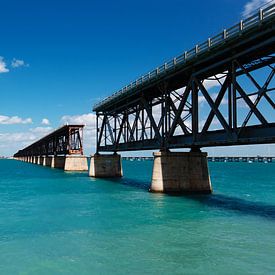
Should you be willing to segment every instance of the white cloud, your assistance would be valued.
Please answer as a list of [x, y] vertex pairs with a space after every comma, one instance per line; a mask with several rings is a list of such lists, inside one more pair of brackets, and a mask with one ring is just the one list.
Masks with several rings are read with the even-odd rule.
[[45, 135], [51, 132], [54, 129], [51, 127], [37, 127], [36, 128], [32, 128], [31, 127], [30, 132], [38, 135]]
[[[218, 74], [214, 76], [213, 76], [211, 80], [209, 79], [207, 79], [203, 81], [203, 85], [207, 91], [208, 90], [209, 90], [214, 87], [219, 87], [224, 83], [225, 79], [225, 74]], [[217, 80], [218, 78], [219, 80], [219, 81]], [[227, 73], [226, 71], [225, 73]]]
[[262, 6], [268, 3], [270, 3], [270, 4], [275, 2], [274, 0], [270, 1], [271, 0], [252, 0], [246, 3], [242, 12], [242, 16], [245, 17], [247, 17], [251, 15], [256, 11]]
[[[205, 102], [206, 104], [207, 102], [206, 98], [202, 95], [199, 95], [198, 97], [198, 101], [199, 105], [204, 106]], [[218, 95], [218, 93], [211, 93], [210, 96], [215, 103], [216, 98]], [[224, 97], [221, 102], [220, 105], [224, 105], [228, 104], [228, 100]]]
[[[28, 131], [11, 133], [0, 133], [0, 144], [4, 145], [0, 147], [4, 148], [9, 149], [8, 151], [12, 154], [16, 152], [17, 150], [22, 149], [27, 146], [38, 140], [44, 136], [50, 133], [54, 129], [51, 127], [37, 127], [33, 128], [30, 128]], [[12, 151], [10, 152], [10, 150], [14, 150]]]
[[49, 119], [45, 118], [43, 118], [41, 122], [42, 125], [50, 125], [50, 123]]
[[30, 118], [23, 119], [17, 116], [12, 116], [12, 117], [1, 115], [0, 116], [0, 124], [7, 124], [5, 125], [14, 124], [30, 124], [32, 123], [32, 119]]
[[0, 133], [0, 143], [3, 143], [7, 145], [5, 146], [9, 146], [11, 144], [18, 143], [15, 145], [19, 145], [17, 144], [23, 142], [28, 142], [33, 141], [37, 138], [36, 137], [33, 133], [27, 132], [18, 132], [16, 133]]
[[[249, 108], [249, 106], [248, 106], [243, 98], [240, 98], [238, 102], [238, 107], [243, 108]], [[252, 95], [248, 96], [253, 103], [254, 103], [258, 96], [259, 95]]]
[[7, 132], [8, 133], [0, 133], [0, 147], [2, 152], [5, 152], [6, 155], [12, 155], [20, 149], [22, 149], [38, 140], [52, 131], [52, 127], [37, 127], [35, 128], [30, 128], [28, 131], [11, 133]]
[[3, 57], [1, 55], [0, 58], [0, 73], [5, 73], [9, 72], [9, 68], [8, 70], [7, 66], [6, 62], [5, 62]]
[[28, 67], [29, 65], [30, 64], [26, 64], [24, 60], [21, 60], [13, 58], [11, 65], [13, 68], [24, 67]]
[[95, 127], [96, 123], [96, 115], [92, 113], [87, 113], [89, 114], [73, 115], [64, 115], [61, 119], [61, 123], [66, 124], [82, 124], [89, 127]]

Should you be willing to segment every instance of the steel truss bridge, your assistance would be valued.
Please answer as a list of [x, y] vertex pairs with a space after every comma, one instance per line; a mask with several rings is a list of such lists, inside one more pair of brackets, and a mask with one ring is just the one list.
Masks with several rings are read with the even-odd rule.
[[212, 146], [220, 146], [248, 144], [262, 144], [275, 142], [274, 64], [275, 34], [274, 30], [275, 14], [275, 5], [272, 4], [228, 29], [189, 50], [138, 79], [93, 107], [97, 117], [97, 152], [160, 149], [164, 150], [174, 148], [196, 148]]
[[23, 149], [18, 151], [14, 156], [15, 158], [19, 157], [38, 156], [46, 156], [69, 155], [83, 155], [83, 131], [84, 125], [65, 125], [34, 143]]

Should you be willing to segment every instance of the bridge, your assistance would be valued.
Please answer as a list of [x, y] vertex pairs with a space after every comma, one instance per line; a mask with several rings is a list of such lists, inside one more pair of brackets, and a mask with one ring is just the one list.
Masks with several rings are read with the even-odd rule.
[[[97, 120], [97, 152], [91, 159], [90, 176], [97, 177], [117, 177], [122, 176], [121, 157], [116, 153], [122, 151], [147, 150], [160, 150], [154, 154], [154, 164], [151, 191], [162, 192], [191, 192], [208, 193], [212, 191], [207, 164], [207, 154], [201, 152], [201, 147], [262, 144], [274, 143], [275, 139], [274, 88], [274, 57], [275, 41], [274, 25], [275, 3], [258, 10], [251, 16], [241, 21], [237, 24], [210, 38], [137, 79], [94, 106], [93, 110], [96, 114]], [[170, 150], [179, 148], [191, 148], [190, 152], [174, 152]], [[115, 154], [105, 154], [110, 152]]]
[[87, 158], [83, 154], [83, 131], [84, 125], [65, 125], [23, 149], [18, 151], [14, 156], [15, 159], [23, 161], [50, 167], [55, 168], [61, 168], [68, 171], [83, 171], [88, 170]]

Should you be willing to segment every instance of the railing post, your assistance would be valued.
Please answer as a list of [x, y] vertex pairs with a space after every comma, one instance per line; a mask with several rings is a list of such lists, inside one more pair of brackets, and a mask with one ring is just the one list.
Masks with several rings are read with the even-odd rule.
[[225, 40], [227, 37], [227, 30], [225, 28], [223, 31], [223, 39]]
[[208, 48], [212, 47], [211, 46], [211, 38], [208, 38]]
[[174, 67], [176, 64], [176, 58], [174, 58], [173, 61]]
[[261, 22], [263, 19], [263, 11], [261, 8], [259, 11], [259, 20], [260, 22], [259, 22], [261, 25]]
[[239, 25], [239, 29], [242, 33], [243, 29], [243, 20], [241, 20]]

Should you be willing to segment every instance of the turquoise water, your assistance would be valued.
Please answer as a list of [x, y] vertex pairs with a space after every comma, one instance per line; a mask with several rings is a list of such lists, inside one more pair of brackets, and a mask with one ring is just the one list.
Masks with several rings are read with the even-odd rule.
[[125, 177], [120, 180], [106, 180], [89, 178], [85, 173], [66, 173], [60, 170], [9, 160], [0, 160], [0, 274], [249, 274], [275, 274], [275, 164], [253, 163], [209, 163], [214, 194], [210, 196], [172, 196], [147, 193], [151, 177], [152, 161], [124, 161], [123, 165]]

